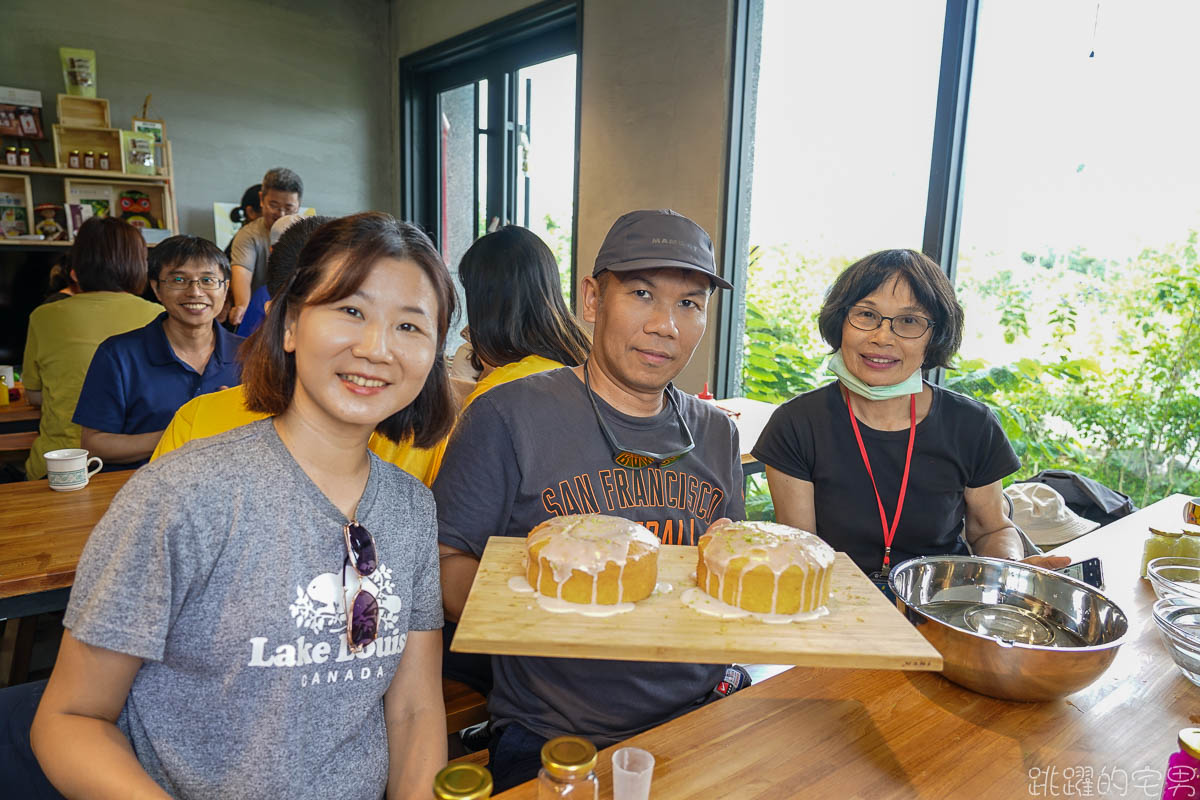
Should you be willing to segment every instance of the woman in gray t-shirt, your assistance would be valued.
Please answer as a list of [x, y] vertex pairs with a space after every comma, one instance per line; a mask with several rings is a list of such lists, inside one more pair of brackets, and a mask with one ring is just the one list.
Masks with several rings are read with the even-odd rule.
[[47, 776], [60, 791], [71, 796], [365, 798], [427, 797], [435, 773], [446, 760], [445, 720], [440, 684], [442, 610], [432, 496], [419, 482], [367, 452], [372, 431], [427, 448], [447, 432], [453, 415], [441, 353], [455, 301], [449, 276], [433, 245], [419, 230], [383, 214], [366, 213], [331, 221], [313, 233], [291, 283], [272, 305], [264, 325], [249, 342], [243, 376], [249, 408], [272, 417], [187, 445], [136, 472], [91, 535], [80, 562], [58, 660], [33, 724], [32, 746]]

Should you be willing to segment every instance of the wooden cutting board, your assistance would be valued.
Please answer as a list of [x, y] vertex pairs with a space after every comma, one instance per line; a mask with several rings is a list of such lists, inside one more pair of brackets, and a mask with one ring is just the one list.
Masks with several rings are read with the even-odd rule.
[[666, 545], [660, 547], [658, 581], [672, 584], [672, 591], [639, 601], [631, 612], [596, 618], [573, 613], [552, 613], [541, 608], [532, 594], [519, 594], [508, 587], [509, 578], [523, 575], [524, 538], [492, 537], [488, 542], [450, 649], [454, 652], [702, 663], [727, 662], [790, 664], [816, 667], [940, 671], [943, 659], [843, 552], [836, 555], [829, 615], [806, 622], [769, 624], [752, 617], [723, 619], [699, 613], [681, 602], [682, 593], [695, 585], [697, 547]]

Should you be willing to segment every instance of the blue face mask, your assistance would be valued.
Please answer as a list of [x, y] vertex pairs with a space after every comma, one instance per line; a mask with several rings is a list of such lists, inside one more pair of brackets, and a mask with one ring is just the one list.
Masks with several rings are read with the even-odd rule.
[[843, 385], [849, 390], [860, 396], [870, 400], [884, 400], [907, 396], [921, 392], [923, 387], [921, 370], [917, 369], [906, 379], [898, 384], [882, 386], [872, 386], [865, 383], [850, 372], [845, 363], [839, 350], [834, 353], [829, 362], [827, 369], [837, 376]]

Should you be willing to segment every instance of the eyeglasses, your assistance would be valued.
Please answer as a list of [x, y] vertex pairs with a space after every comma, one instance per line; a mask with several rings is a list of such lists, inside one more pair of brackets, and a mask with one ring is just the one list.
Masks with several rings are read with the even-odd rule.
[[353, 601], [347, 605], [347, 636], [350, 652], [356, 652], [377, 639], [379, 610], [378, 601], [372, 593], [361, 587], [361, 581], [375, 572], [378, 560], [375, 544], [370, 533], [356, 521], [352, 520], [345, 525], [343, 529], [347, 552], [342, 571], [343, 597], [346, 597], [346, 565], [353, 567], [360, 579], [360, 587], [355, 594]]
[[613, 453], [614, 462], [623, 467], [639, 469], [651, 466], [663, 467], [675, 462], [694, 449], [695, 445], [694, 440], [671, 392], [664, 392], [675, 413], [682, 436], [686, 439], [686, 445], [680, 449], [666, 454], [660, 454], [628, 448], [621, 446], [603, 419], [591, 388], [587, 360], [584, 364], [585, 387], [601, 430]]
[[193, 279], [189, 279], [178, 275], [158, 280], [160, 287], [183, 291], [194, 285], [199, 285], [203, 290], [214, 291], [223, 287], [228, 281], [211, 276], [205, 276]]
[[899, 337], [913, 339], [921, 338], [936, 323], [922, 316], [911, 314], [899, 315], [892, 317], [884, 316], [869, 308], [854, 305], [847, 314], [847, 321], [858, 330], [871, 331], [878, 329], [886, 319], [889, 323], [892, 331]]

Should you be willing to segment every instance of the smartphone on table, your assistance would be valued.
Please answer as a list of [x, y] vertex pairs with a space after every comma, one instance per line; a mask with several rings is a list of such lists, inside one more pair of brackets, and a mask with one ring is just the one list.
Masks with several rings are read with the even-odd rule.
[[1074, 563], [1058, 570], [1059, 572], [1086, 583], [1098, 589], [1103, 589], [1103, 578], [1100, 559], [1096, 557]]

